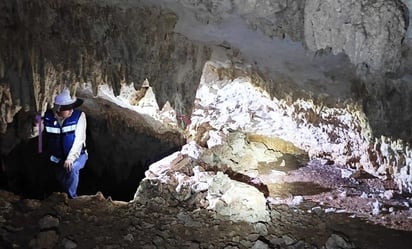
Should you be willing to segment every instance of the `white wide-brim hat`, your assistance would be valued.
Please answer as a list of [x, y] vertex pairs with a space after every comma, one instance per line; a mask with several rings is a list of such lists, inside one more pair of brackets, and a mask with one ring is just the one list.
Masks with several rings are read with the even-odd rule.
[[83, 100], [81, 99], [75, 98], [77, 97], [72, 98], [68, 89], [64, 89], [60, 94], [55, 97], [54, 105], [57, 111], [61, 111], [73, 109], [83, 104]]

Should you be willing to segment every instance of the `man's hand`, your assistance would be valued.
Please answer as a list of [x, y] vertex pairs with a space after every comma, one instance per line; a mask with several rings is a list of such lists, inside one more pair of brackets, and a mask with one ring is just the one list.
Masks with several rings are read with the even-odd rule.
[[64, 167], [68, 173], [69, 172], [73, 169], [73, 160], [68, 159], [67, 160], [66, 159], [64, 163]]

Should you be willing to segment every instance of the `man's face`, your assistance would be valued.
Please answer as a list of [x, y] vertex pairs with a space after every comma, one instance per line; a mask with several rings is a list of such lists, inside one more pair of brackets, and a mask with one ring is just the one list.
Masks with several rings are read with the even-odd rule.
[[63, 118], [67, 118], [71, 116], [73, 112], [73, 109], [68, 109], [70, 110], [66, 110], [57, 112], [58, 116], [62, 117]]

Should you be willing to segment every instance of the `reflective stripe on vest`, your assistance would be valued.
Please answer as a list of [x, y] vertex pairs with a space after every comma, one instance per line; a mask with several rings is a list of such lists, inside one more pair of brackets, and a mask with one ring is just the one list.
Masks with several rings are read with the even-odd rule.
[[46, 132], [52, 133], [55, 134], [65, 133], [75, 131], [76, 127], [76, 124], [73, 125], [65, 126], [60, 129], [60, 128], [53, 127], [47, 126], [45, 128]]
[[60, 128], [51, 127], [47, 126], [45, 126], [45, 128], [46, 132], [56, 134], [60, 134]]

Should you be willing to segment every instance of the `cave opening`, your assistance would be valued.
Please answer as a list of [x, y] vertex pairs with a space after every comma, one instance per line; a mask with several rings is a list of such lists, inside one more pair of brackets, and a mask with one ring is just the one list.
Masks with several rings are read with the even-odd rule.
[[[148, 115], [138, 113], [101, 98], [96, 98], [88, 93], [78, 94], [85, 102], [79, 109], [85, 112], [87, 121], [86, 137], [86, 144], [88, 155], [88, 159], [84, 168], [80, 170], [79, 182], [77, 195], [93, 195], [100, 191], [107, 198], [122, 201], [131, 201], [150, 164], [180, 149], [185, 142], [182, 132], [175, 127], [171, 129], [163, 125]], [[25, 198], [40, 199], [45, 199], [54, 192], [63, 192], [57, 181], [53, 167], [49, 162], [49, 157], [44, 149], [39, 152], [39, 138], [36, 136], [29, 139], [23, 139], [11, 138], [12, 142], [16, 144], [10, 152], [2, 156], [1, 188], [15, 193]], [[17, 118], [9, 127], [15, 127], [14, 133], [20, 129]], [[6, 139], [7, 135], [1, 138]]]
[[[165, 147], [159, 146], [159, 151], [144, 155], [132, 163], [125, 165], [127, 162], [119, 160], [120, 158], [107, 159], [107, 163], [102, 163], [102, 158], [105, 158], [105, 151], [100, 151], [97, 145], [95, 146], [96, 141], [91, 136], [89, 143], [89, 158], [84, 168], [80, 171], [78, 191], [78, 195], [93, 195], [100, 192], [107, 198], [122, 201], [131, 201], [137, 189], [140, 182], [145, 176], [145, 172], [149, 167], [150, 164], [178, 150], [180, 146], [174, 147]], [[19, 144], [11, 151], [9, 155], [3, 158], [3, 162], [4, 166], [0, 178], [1, 189], [9, 191], [19, 195], [24, 198], [44, 200], [54, 192], [64, 192], [56, 179], [53, 167], [49, 162], [47, 154], [38, 152], [38, 138], [32, 138]], [[123, 166], [127, 166], [127, 173], [122, 176], [118, 176]], [[149, 148], [155, 140], [148, 139], [143, 141]], [[153, 144], [154, 148], [159, 144]], [[129, 141], [124, 142], [131, 144]]]

